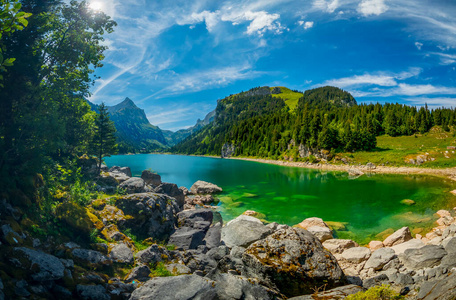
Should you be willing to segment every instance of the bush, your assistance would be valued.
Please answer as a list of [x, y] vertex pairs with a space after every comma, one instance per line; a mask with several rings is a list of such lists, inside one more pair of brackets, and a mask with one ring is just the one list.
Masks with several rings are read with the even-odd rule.
[[391, 290], [389, 285], [384, 285], [384, 284], [381, 286], [376, 286], [371, 288], [364, 292], [359, 292], [355, 294], [347, 296], [345, 300], [397, 300], [406, 299], [402, 296], [392, 290]]

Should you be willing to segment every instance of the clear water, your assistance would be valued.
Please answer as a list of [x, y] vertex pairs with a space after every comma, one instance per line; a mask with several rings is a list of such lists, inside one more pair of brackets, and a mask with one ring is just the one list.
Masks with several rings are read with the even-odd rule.
[[[144, 169], [151, 169], [161, 175], [162, 181], [175, 183], [179, 186], [189, 187], [198, 180], [211, 182], [223, 188], [224, 192], [219, 197], [218, 209], [226, 221], [236, 217], [247, 210], [253, 210], [262, 214], [267, 221], [291, 225], [296, 224], [309, 217], [319, 217], [326, 221], [339, 222], [343, 223], [347, 229], [336, 231], [338, 238], [351, 238], [361, 243], [365, 243], [373, 239], [383, 239], [378, 234], [386, 230], [387, 233], [404, 226], [409, 226], [417, 232], [431, 227], [436, 219], [433, 215], [438, 209], [452, 209], [456, 204], [456, 197], [448, 192], [456, 188], [455, 182], [431, 176], [382, 174], [364, 175], [355, 179], [342, 172], [331, 172], [300, 168], [288, 167], [245, 161], [202, 157], [154, 154], [142, 154], [138, 155], [118, 155], [106, 159], [107, 165], [129, 166], [134, 176], [139, 176]], [[411, 207], [400, 203], [405, 199], [412, 199], [417, 203]]]

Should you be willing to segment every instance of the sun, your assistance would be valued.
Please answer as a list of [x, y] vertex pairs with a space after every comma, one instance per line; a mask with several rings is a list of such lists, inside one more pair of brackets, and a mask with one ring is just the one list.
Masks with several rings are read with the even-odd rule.
[[97, 1], [91, 1], [89, 5], [89, 8], [95, 11], [101, 11], [104, 7], [104, 6], [103, 2]]

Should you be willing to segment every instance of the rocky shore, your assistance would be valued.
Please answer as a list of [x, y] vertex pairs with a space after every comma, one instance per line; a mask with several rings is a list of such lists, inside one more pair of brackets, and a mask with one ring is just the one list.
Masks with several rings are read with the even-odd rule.
[[86, 208], [70, 202], [59, 204], [56, 209], [59, 218], [75, 231], [95, 233], [97, 242], [83, 243], [76, 241], [60, 243], [51, 237], [37, 236], [25, 229], [26, 217], [19, 209], [4, 202], [0, 207], [1, 226], [0, 235], [0, 299], [248, 299], [342, 299], [349, 295], [385, 283], [409, 299], [454, 299], [456, 295], [456, 224], [454, 211], [439, 211], [438, 226], [425, 236], [416, 235], [414, 239], [408, 227], [401, 228], [382, 241], [373, 241], [366, 247], [360, 247], [355, 241], [335, 239], [330, 226], [319, 218], [309, 218], [292, 227], [275, 223], [266, 224], [254, 217], [256, 212], [250, 211], [225, 224], [220, 214], [208, 206], [222, 189], [210, 183], [198, 181], [189, 190], [171, 183], [163, 183], [159, 175], [146, 170], [141, 177], [131, 177], [130, 168], [113, 167], [104, 169], [97, 183], [100, 190], [111, 191], [121, 188], [127, 194], [95, 200]]

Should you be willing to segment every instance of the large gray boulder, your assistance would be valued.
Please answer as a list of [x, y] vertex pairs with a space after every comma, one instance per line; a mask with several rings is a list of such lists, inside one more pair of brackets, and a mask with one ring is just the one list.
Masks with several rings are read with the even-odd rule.
[[191, 193], [194, 194], [212, 194], [219, 193], [223, 191], [222, 188], [221, 188], [214, 184], [208, 182], [202, 181], [198, 181], [194, 183], [190, 189]]
[[185, 202], [185, 197], [182, 191], [183, 190], [180, 190], [176, 184], [172, 183], [161, 183], [159, 186], [154, 189], [155, 194], [156, 193], [165, 194], [176, 199], [176, 201], [181, 211], [183, 207]]
[[252, 217], [242, 215], [237, 218], [231, 221], [224, 227], [222, 229], [221, 239], [227, 246], [231, 248], [235, 246], [247, 247], [254, 242], [264, 238], [273, 232], [273, 230], [265, 225], [259, 220], [253, 217]]
[[187, 250], [192, 249], [196, 249], [202, 244], [206, 234], [205, 230], [198, 229], [194, 229], [190, 227], [181, 227], [176, 230], [170, 237], [168, 244], [176, 246], [176, 248], [181, 249]]
[[148, 248], [137, 253], [136, 254], [136, 259], [140, 262], [146, 264], [155, 264], [155, 263], [163, 261], [164, 256], [165, 257], [169, 257], [169, 253], [166, 248], [157, 245], [157, 244], [153, 244], [155, 245], [152, 245]]
[[393, 249], [389, 248], [381, 248], [372, 253], [372, 254], [365, 264], [364, 269], [368, 269], [371, 268], [377, 271], [381, 270], [384, 266], [394, 258], [396, 257], [395, 251]]
[[124, 167], [114, 166], [110, 168], [109, 167], [109, 172], [113, 172], [122, 173], [129, 177], [132, 177], [132, 173], [130, 168], [128, 167]]
[[415, 270], [425, 268], [431, 268], [435, 266], [439, 265], [442, 259], [447, 253], [442, 246], [436, 245], [428, 245], [418, 249], [407, 249], [403, 254], [399, 255], [400, 259], [408, 269]]
[[416, 249], [424, 247], [425, 245], [423, 241], [418, 239], [412, 239], [408, 241], [407, 242], [401, 243], [391, 247], [391, 249], [393, 249], [397, 255], [404, 253], [407, 249]]
[[151, 278], [149, 276], [151, 272], [150, 268], [146, 265], [142, 265], [132, 269], [128, 275], [126, 276], [125, 281], [130, 282], [134, 280], [144, 281], [143, 282], [150, 280], [149, 279]]
[[216, 283], [212, 280], [195, 275], [180, 275], [182, 276], [168, 277], [157, 277], [150, 280], [140, 287], [135, 290], [131, 295], [130, 300], [162, 299], [185, 300], [207, 300], [218, 299], [216, 289]]
[[128, 194], [140, 193], [144, 192], [145, 184], [144, 180], [141, 178], [135, 177], [133, 177], [123, 182], [119, 185], [120, 188], [125, 189]]
[[140, 238], [146, 238], [151, 237], [157, 240], [166, 240], [174, 230], [175, 225], [177, 220], [176, 216], [180, 209], [175, 199], [162, 194], [148, 193], [142, 193], [123, 196], [117, 199], [116, 206], [124, 212], [124, 214], [133, 217], [128, 219], [119, 227], [122, 229], [130, 229], [132, 233]]
[[115, 245], [111, 250], [110, 255], [109, 255], [112, 260], [119, 263], [130, 264], [134, 262], [133, 253], [131, 249], [126, 245], [122, 243]]
[[451, 273], [446, 277], [438, 280], [428, 281], [424, 282], [421, 286], [418, 294], [416, 298], [418, 300], [452, 300], [456, 298], [456, 273]]
[[151, 172], [153, 171], [148, 170], [144, 170], [142, 173], [141, 177], [145, 182], [148, 185], [155, 187], [159, 186], [162, 182], [161, 180], [161, 176], [158, 174]]
[[312, 293], [314, 289], [323, 286], [329, 289], [341, 284], [345, 281], [345, 277], [335, 258], [328, 250], [324, 249], [322, 245], [318, 239], [307, 231], [300, 228], [289, 228], [279, 230], [265, 238], [254, 243], [248, 247], [241, 257], [244, 264], [243, 276], [257, 278], [268, 286], [274, 289], [280, 290], [285, 296], [289, 297]]
[[64, 272], [65, 268], [61, 261], [57, 257], [38, 251], [23, 247], [17, 247], [19, 248], [14, 248], [13, 255], [14, 258], [18, 259], [21, 263], [20, 267], [27, 270], [30, 270], [32, 279], [36, 281], [49, 281], [58, 280], [64, 277]]

